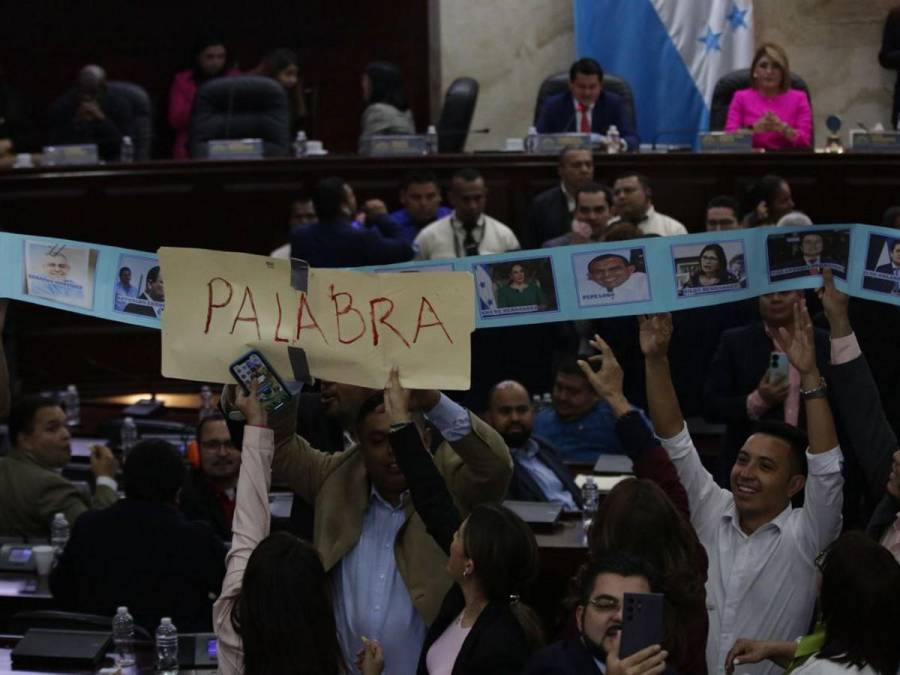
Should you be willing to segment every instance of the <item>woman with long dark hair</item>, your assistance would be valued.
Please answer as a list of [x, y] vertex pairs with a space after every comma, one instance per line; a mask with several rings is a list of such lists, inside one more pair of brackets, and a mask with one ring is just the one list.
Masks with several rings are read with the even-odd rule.
[[455, 583], [444, 599], [438, 616], [429, 629], [422, 650], [417, 671], [418, 675], [511, 675], [520, 673], [530, 654], [543, 641], [537, 616], [520, 598], [537, 574], [537, 545], [529, 526], [510, 510], [498, 504], [486, 503], [476, 506], [466, 520], [462, 520], [409, 412], [409, 393], [401, 385], [396, 367], [385, 389], [384, 406], [391, 422], [390, 444], [397, 462], [408, 483], [414, 505], [429, 533], [449, 557], [446, 570]]
[[362, 76], [362, 87], [363, 99], [366, 105], [361, 121], [360, 150], [364, 149], [364, 145], [372, 135], [395, 134], [415, 134], [415, 127], [412, 113], [407, 102], [400, 70], [395, 64], [383, 61], [376, 61], [367, 65]]
[[267, 426], [267, 414], [257, 399], [255, 383], [250, 394], [237, 393], [236, 404], [246, 417], [240, 474], [237, 489], [232, 546], [228, 555], [226, 575], [221, 594], [213, 607], [213, 622], [218, 641], [218, 672], [227, 674], [282, 675], [297, 673], [316, 675], [339, 675], [347, 672], [341, 654], [329, 591], [329, 581], [317, 552], [308, 544], [284, 531], [269, 535], [270, 519], [268, 496], [271, 480], [274, 434]]
[[176, 74], [170, 90], [169, 101], [168, 120], [176, 135], [173, 151], [173, 159], [184, 159], [189, 157], [187, 142], [193, 103], [198, 88], [207, 81], [228, 74], [237, 74], [236, 70], [230, 69], [227, 50], [223, 40], [217, 36], [208, 36], [198, 41], [193, 52], [194, 63], [192, 67]]
[[728, 268], [727, 258], [721, 244], [711, 243], [703, 247], [699, 255], [699, 268], [691, 274], [689, 280], [684, 284], [684, 288], [699, 288], [703, 287], [737, 283], [737, 278], [732, 275]]
[[290, 120], [290, 128], [292, 137], [300, 127], [307, 114], [303, 93], [303, 86], [299, 68], [299, 58], [295, 51], [285, 48], [278, 48], [267, 53], [257, 67], [247, 74], [269, 77], [279, 82], [285, 90], [288, 99]]

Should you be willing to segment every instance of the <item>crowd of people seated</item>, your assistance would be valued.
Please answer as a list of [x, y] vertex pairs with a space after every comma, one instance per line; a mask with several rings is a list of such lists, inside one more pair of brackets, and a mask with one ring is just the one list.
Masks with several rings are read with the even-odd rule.
[[[473, 336], [473, 387], [484, 399], [405, 388], [395, 368], [381, 391], [334, 381], [294, 397], [284, 410], [269, 414], [251, 390], [226, 386], [217, 410], [197, 426], [198, 464], [188, 469], [177, 449], [165, 441], [144, 439], [121, 460], [104, 445], [92, 448], [90, 495], [59, 473], [72, 456], [65, 409], [54, 397], [11, 396], [5, 354], [0, 348], [0, 418], [8, 418], [10, 453], [0, 460], [0, 536], [45, 540], [55, 513], [63, 514], [73, 531], [49, 579], [60, 608], [109, 616], [123, 603], [146, 630], [168, 615], [183, 630], [215, 630], [222, 673], [583, 674], [629, 675], [797, 672], [895, 675], [900, 669], [900, 454], [896, 392], [880, 378], [895, 360], [895, 345], [874, 340], [868, 324], [889, 332], [898, 325], [896, 307], [848, 298], [824, 268], [819, 290], [768, 293], [750, 301], [668, 314], [561, 323], [552, 327], [499, 329], [505, 360]], [[318, 267], [348, 267], [685, 234], [686, 226], [656, 209], [649, 179], [626, 171], [609, 186], [595, 182], [592, 153], [573, 149], [559, 155], [558, 184], [535, 198], [521, 236], [491, 216], [484, 178], [473, 168], [452, 175], [444, 207], [439, 179], [429, 171], [412, 173], [399, 186], [400, 209], [392, 213], [380, 199], [358, 204], [352, 186], [340, 177], [325, 178], [290, 206], [288, 244], [278, 252]], [[507, 499], [555, 503], [572, 514], [585, 506], [572, 467], [589, 467], [604, 454], [628, 455], [635, 474], [607, 492], [586, 534], [586, 548], [569, 596], [555, 598], [563, 619], [556, 626], [531, 607], [543, 555], [529, 526], [501, 502]], [[753, 88], [735, 102], [734, 124], [753, 127], [754, 143], [797, 144], [803, 139], [802, 101], [783, 95], [790, 71], [783, 51], [766, 44], [753, 62]], [[788, 181], [772, 174], [758, 179], [746, 195], [712, 195], [695, 228], [712, 232], [781, 223], [797, 214]], [[540, 122], [590, 131], [616, 121], [628, 148], [635, 144], [614, 95], [603, 91], [600, 65], [581, 60], [572, 66], [572, 91], [549, 101]], [[74, 133], [98, 133], [111, 143], [124, 134], [101, 68], [89, 65], [59, 106], [57, 118]], [[372, 63], [363, 78], [367, 133], [402, 128], [411, 118], [395, 67]], [[627, 593], [661, 593], [665, 617], [660, 642], [628, 655], [620, 651]], [[182, 107], [208, 79], [232, 76], [223, 43], [212, 39], [198, 45], [196, 66], [175, 78]], [[712, 244], [704, 248], [687, 283], [701, 286], [743, 276], [743, 264]], [[645, 274], [618, 256], [597, 256], [587, 271], [611, 292], [626, 293]], [[254, 74], [278, 80], [287, 91], [300, 85], [295, 55], [279, 49]], [[276, 482], [295, 493], [290, 521], [275, 531], [268, 494]], [[700, 455], [699, 416], [724, 427], [716, 460]], [[509, 293], [536, 293], [519, 265], [509, 269]], [[773, 352], [787, 360], [787, 375], [776, 379], [769, 368]], [[806, 259], [823, 254], [813, 236], [796, 251]], [[531, 386], [539, 367], [552, 372], [543, 390]], [[537, 406], [532, 395], [547, 391], [549, 399]], [[8, 303], [0, 300], [0, 330]]]

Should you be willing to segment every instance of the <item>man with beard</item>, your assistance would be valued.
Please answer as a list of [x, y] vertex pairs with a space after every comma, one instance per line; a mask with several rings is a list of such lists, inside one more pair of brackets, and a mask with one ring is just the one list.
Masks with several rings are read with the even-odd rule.
[[557, 451], [548, 441], [532, 435], [534, 412], [528, 392], [520, 382], [508, 380], [497, 384], [490, 391], [485, 419], [506, 441], [513, 459], [513, 473], [507, 495], [507, 499], [560, 503], [566, 511], [577, 511], [582, 506], [580, 492], [567, 469], [560, 460]]
[[666, 664], [667, 653], [658, 645], [650, 646], [622, 659], [618, 656], [623, 622], [624, 593], [648, 593], [656, 591], [656, 573], [644, 560], [622, 553], [612, 553], [585, 567], [576, 580], [578, 588], [578, 601], [575, 614], [579, 637], [556, 642], [536, 653], [524, 671], [526, 675], [625, 675], [633, 673], [652, 675], [675, 672]]

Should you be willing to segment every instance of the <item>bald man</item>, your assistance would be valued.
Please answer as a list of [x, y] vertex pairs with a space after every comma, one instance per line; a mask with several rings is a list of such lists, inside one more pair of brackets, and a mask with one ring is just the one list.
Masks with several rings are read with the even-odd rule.
[[107, 161], [117, 161], [120, 157], [121, 140], [125, 135], [134, 138], [134, 123], [135, 113], [131, 103], [127, 98], [108, 90], [106, 73], [100, 66], [92, 64], [80, 69], [74, 88], [55, 101], [49, 112], [49, 145], [78, 144], [97, 144], [100, 158]]
[[555, 448], [545, 440], [532, 435], [534, 412], [528, 392], [524, 386], [516, 381], [509, 380], [498, 383], [490, 391], [485, 419], [506, 441], [514, 462], [513, 474], [507, 495], [507, 499], [559, 503], [567, 512], [581, 509], [581, 495], [568, 470], [561, 461]]

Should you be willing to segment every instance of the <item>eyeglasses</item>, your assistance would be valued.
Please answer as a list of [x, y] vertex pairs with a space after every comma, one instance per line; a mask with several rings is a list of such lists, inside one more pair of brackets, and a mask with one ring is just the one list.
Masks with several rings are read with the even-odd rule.
[[617, 599], [605, 596], [591, 599], [587, 602], [598, 611], [607, 612], [613, 612], [618, 610], [621, 605]]
[[236, 447], [231, 439], [224, 440], [214, 439], [203, 441], [199, 446], [206, 451], [218, 451], [222, 449], [229, 450], [235, 449]]

